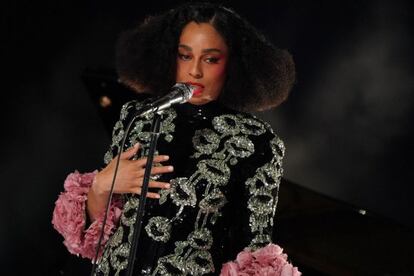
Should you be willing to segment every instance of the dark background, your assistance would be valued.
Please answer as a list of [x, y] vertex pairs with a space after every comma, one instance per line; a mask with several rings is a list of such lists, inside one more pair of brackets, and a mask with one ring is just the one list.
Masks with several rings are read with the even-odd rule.
[[[413, 24], [413, 5], [408, 1], [294, 1], [221, 1], [233, 8], [266, 34], [275, 44], [291, 51], [297, 66], [297, 82], [287, 102], [276, 109], [258, 115], [268, 121], [286, 144], [285, 177], [289, 180], [322, 194], [347, 203], [382, 217], [387, 221], [410, 228], [414, 226], [414, 217], [410, 200], [413, 193], [413, 115], [414, 111]], [[120, 31], [131, 27], [148, 15], [173, 7], [183, 1], [71, 1], [6, 1], [1, 4], [2, 93], [1, 172], [0, 275], [57, 275], [67, 262], [67, 254], [60, 237], [53, 229], [50, 222], [55, 200], [62, 189], [66, 175], [75, 170], [86, 172], [100, 167], [104, 153], [109, 143], [109, 137], [96, 107], [81, 80], [81, 74], [87, 68], [114, 68], [114, 45]]]

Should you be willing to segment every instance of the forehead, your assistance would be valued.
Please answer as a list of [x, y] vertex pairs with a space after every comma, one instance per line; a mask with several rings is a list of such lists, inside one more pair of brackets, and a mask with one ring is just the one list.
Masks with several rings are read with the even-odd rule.
[[199, 49], [208, 48], [215, 48], [219, 49], [223, 51], [227, 51], [227, 46], [223, 38], [210, 23], [203, 23], [189, 22], [183, 29], [180, 36], [180, 44], [188, 46], [192, 48], [201, 48]]

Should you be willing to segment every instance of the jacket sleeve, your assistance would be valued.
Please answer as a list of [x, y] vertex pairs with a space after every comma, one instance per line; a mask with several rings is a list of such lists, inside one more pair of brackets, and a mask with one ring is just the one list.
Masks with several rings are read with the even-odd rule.
[[272, 235], [274, 223], [274, 218], [278, 200], [278, 195], [279, 187], [283, 172], [282, 163], [285, 150], [283, 142], [275, 135], [269, 125], [267, 133], [267, 139], [261, 142], [256, 153], [262, 159], [259, 166], [246, 178], [245, 185], [245, 192], [246, 198], [245, 205], [248, 222], [244, 227], [247, 231], [248, 242], [248, 247], [255, 250], [264, 246], [272, 242]]
[[[79, 173], [77, 171], [68, 175], [64, 183], [64, 191], [59, 196], [55, 204], [53, 215], [52, 223], [54, 227], [64, 238], [64, 244], [70, 253], [82, 256], [83, 257], [93, 259], [95, 254], [103, 221], [104, 212], [98, 216], [98, 218], [87, 227], [86, 203], [88, 192], [92, 184], [97, 171], [89, 173]], [[122, 202], [119, 196], [114, 196], [110, 206], [108, 216], [104, 230], [104, 234], [102, 242], [102, 246], [107, 242], [110, 236], [116, 227], [118, 221], [121, 214]]]
[[[86, 207], [87, 195], [92, 184], [97, 171], [89, 173], [79, 173], [77, 171], [68, 175], [64, 183], [64, 191], [59, 196], [55, 204], [53, 215], [52, 223], [55, 229], [63, 236], [65, 245], [70, 253], [82, 256], [82, 257], [92, 259], [95, 257], [95, 253], [99, 238], [104, 216], [104, 210], [95, 221], [89, 224], [86, 212]], [[135, 102], [128, 102], [122, 107], [119, 121], [114, 125], [112, 136], [112, 142], [104, 158], [104, 163], [108, 164], [117, 153], [124, 134], [125, 125], [128, 119], [129, 111], [133, 109]], [[106, 244], [117, 225], [121, 214], [123, 204], [121, 195], [114, 194], [112, 200], [103, 234], [102, 247]]]

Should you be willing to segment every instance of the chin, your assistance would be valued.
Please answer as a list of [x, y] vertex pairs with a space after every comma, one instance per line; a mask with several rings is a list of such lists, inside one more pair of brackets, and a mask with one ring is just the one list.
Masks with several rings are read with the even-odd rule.
[[201, 105], [206, 104], [212, 101], [213, 101], [213, 99], [199, 98], [192, 98], [187, 102], [194, 105]]

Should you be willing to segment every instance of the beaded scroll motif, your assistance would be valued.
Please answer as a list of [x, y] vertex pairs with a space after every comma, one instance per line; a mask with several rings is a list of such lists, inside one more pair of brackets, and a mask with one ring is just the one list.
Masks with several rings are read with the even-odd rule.
[[[236, 165], [239, 159], [246, 158], [255, 152], [254, 144], [247, 136], [252, 135], [256, 136], [264, 133], [268, 130], [273, 133], [270, 126], [254, 118], [247, 118], [241, 115], [226, 114], [214, 118], [212, 122], [213, 129], [207, 129], [197, 130], [192, 140], [195, 151], [192, 158], [199, 159], [196, 171], [189, 177], [180, 177], [171, 180], [171, 189], [161, 191], [160, 205], [169, 200], [179, 208], [174, 218], [157, 216], [151, 218], [145, 228], [147, 235], [156, 241], [165, 242], [169, 241], [172, 224], [182, 221], [181, 216], [185, 208], [199, 208], [193, 231], [188, 236], [187, 240], [175, 242], [175, 248], [174, 253], [160, 258], [152, 275], [203, 275], [214, 271], [214, 265], [209, 251], [213, 242], [213, 238], [208, 226], [214, 225], [217, 219], [221, 215], [220, 210], [227, 202], [226, 198], [221, 190], [227, 184], [230, 177], [230, 166]], [[281, 160], [284, 153], [284, 147], [282, 141], [275, 136], [270, 142], [273, 157], [270, 162], [257, 169], [255, 175], [246, 181], [247, 188], [250, 194], [247, 206], [250, 212], [249, 224], [254, 237], [249, 246], [255, 248], [272, 241], [270, 235], [262, 230], [272, 226], [277, 203], [277, 193], [282, 173]], [[109, 274], [109, 263], [116, 271], [115, 275], [126, 268], [134, 221], [134, 211], [138, 204], [138, 198], [130, 197], [125, 204], [120, 225], [108, 243], [98, 268], [105, 276]], [[129, 146], [138, 141], [144, 146], [148, 144], [150, 136], [144, 129], [151, 122], [149, 117], [143, 121], [139, 121], [135, 126], [129, 138]], [[112, 159], [112, 150], [118, 146], [123, 136], [123, 122], [132, 106], [124, 105], [121, 114], [121, 119], [114, 128], [113, 141], [111, 149], [104, 158], [107, 163]], [[165, 141], [170, 142], [173, 138], [171, 134], [174, 130], [173, 120], [177, 114], [169, 108], [166, 113], [161, 124], [161, 133], [165, 133]], [[195, 187], [201, 180], [207, 183], [201, 198], [197, 198]], [[129, 228], [128, 242], [121, 243], [124, 233], [124, 226]]]
[[[152, 275], [203, 275], [214, 271], [214, 265], [209, 251], [213, 242], [213, 238], [208, 226], [214, 225], [217, 219], [221, 215], [220, 210], [227, 202], [226, 198], [221, 190], [228, 183], [230, 176], [230, 166], [236, 165], [239, 159], [246, 158], [255, 152], [254, 143], [247, 136], [252, 135], [261, 135], [271, 128], [254, 118], [246, 118], [241, 115], [234, 115], [226, 114], [214, 118], [212, 124], [214, 129], [207, 129], [197, 130], [192, 140], [195, 151], [193, 158], [200, 158], [197, 164], [197, 170], [188, 178], [182, 177], [171, 180], [171, 189], [161, 191], [160, 205], [164, 203], [168, 197], [179, 208], [175, 218], [155, 217], [151, 218], [146, 228], [148, 235], [158, 241], [168, 241], [172, 222], [179, 220], [184, 208], [198, 208], [198, 214], [194, 225], [194, 229], [188, 236], [187, 241], [176, 241], [174, 253], [160, 258]], [[246, 182], [250, 193], [248, 208], [251, 213], [249, 222], [254, 238], [249, 246], [254, 248], [270, 242], [271, 238], [269, 234], [264, 234], [264, 229], [273, 225], [273, 218], [277, 202], [273, 195], [277, 193], [282, 171], [281, 166], [281, 159], [284, 151], [282, 142], [276, 136], [270, 143], [274, 157], [270, 162], [257, 169], [256, 174]], [[195, 187], [203, 180], [208, 182], [201, 198], [197, 198]]]
[[[97, 267], [97, 274], [108, 276], [109, 274], [118, 276], [121, 271], [127, 269], [128, 258], [133, 232], [133, 226], [135, 222], [135, 211], [139, 203], [138, 196], [125, 196], [125, 203], [120, 220], [120, 224], [106, 245], [101, 259]], [[140, 109], [143, 104], [134, 101], [124, 104], [121, 110], [120, 120], [115, 124], [112, 135], [112, 143], [109, 150], [104, 157], [104, 161], [107, 165], [112, 159], [119, 149], [121, 142], [124, 137], [124, 129], [128, 123], [127, 118], [129, 112]], [[151, 137], [149, 130], [152, 122], [153, 115], [149, 114], [141, 120], [136, 121], [130, 135], [125, 143], [124, 150], [139, 142], [141, 147], [138, 158], [146, 155]], [[172, 122], [176, 116], [176, 112], [172, 109], [168, 109], [163, 112], [160, 127], [160, 134], [167, 142], [171, 142], [173, 138], [171, 134], [175, 131], [175, 126]], [[127, 242], [123, 242], [123, 236], [128, 234]]]

